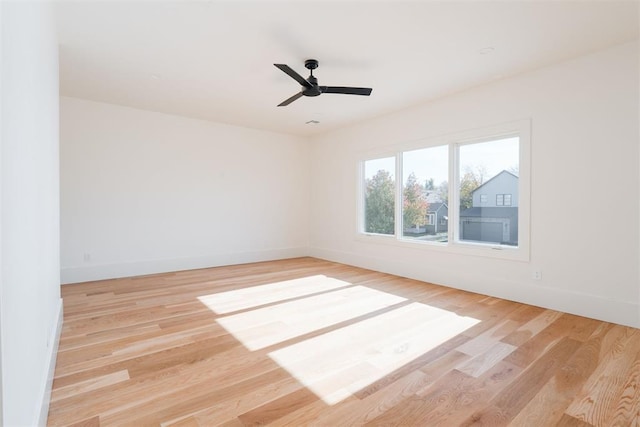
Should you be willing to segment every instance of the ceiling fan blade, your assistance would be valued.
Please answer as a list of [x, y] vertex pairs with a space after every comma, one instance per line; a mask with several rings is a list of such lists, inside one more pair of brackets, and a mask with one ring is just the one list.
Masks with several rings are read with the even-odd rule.
[[368, 96], [372, 93], [372, 88], [349, 87], [329, 86], [321, 86], [320, 88], [323, 93], [347, 94]]
[[278, 105], [278, 107], [282, 106], [286, 106], [303, 96], [303, 93], [301, 92], [298, 93], [292, 96]]
[[306, 79], [301, 76], [287, 65], [285, 64], [274, 64], [275, 66], [284, 72], [295, 80], [301, 85], [305, 87], [311, 87], [311, 85]]

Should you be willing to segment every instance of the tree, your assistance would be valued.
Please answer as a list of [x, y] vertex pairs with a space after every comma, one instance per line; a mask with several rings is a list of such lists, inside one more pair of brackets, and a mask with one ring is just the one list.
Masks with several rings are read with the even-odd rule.
[[463, 211], [472, 207], [472, 194], [475, 189], [479, 187], [478, 180], [472, 172], [466, 172], [463, 176], [460, 183], [460, 210]]
[[403, 223], [405, 228], [423, 226], [426, 222], [426, 217], [428, 206], [425, 195], [424, 188], [418, 183], [414, 173], [411, 173], [407, 179], [403, 191]]
[[435, 190], [434, 181], [434, 180], [435, 179], [431, 178], [427, 180], [426, 179], [425, 186], [425, 190]]
[[487, 173], [486, 168], [482, 166], [477, 166], [475, 170], [470, 167], [465, 168], [465, 172], [460, 181], [460, 188], [459, 192], [460, 202], [460, 211], [468, 209], [472, 207], [473, 203], [472, 192], [484, 183], [484, 178]]
[[371, 233], [390, 234], [394, 234], [395, 222], [395, 182], [389, 171], [383, 170], [379, 170], [373, 177], [366, 180], [365, 199], [365, 231]]
[[448, 183], [447, 181], [443, 181], [438, 187], [436, 191], [439, 198], [442, 202], [448, 205]]

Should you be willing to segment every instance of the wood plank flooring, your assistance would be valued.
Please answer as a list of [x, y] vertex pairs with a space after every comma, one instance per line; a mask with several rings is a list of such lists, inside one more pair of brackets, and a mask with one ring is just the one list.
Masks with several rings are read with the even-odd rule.
[[324, 426], [640, 426], [640, 330], [312, 258], [295, 259], [188, 271], [63, 286], [64, 319], [48, 420], [50, 426], [251, 426], [255, 425]]

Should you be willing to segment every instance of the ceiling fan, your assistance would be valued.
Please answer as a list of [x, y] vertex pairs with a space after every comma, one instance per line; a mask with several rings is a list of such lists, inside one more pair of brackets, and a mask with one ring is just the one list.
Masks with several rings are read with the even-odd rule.
[[313, 70], [317, 68], [319, 63], [314, 59], [309, 59], [305, 61], [305, 67], [310, 70], [310, 76], [306, 79], [301, 76], [286, 64], [273, 64], [278, 68], [294, 79], [302, 86], [302, 90], [296, 94], [282, 102], [277, 106], [286, 106], [303, 96], [317, 96], [324, 93], [346, 94], [353, 95], [361, 95], [368, 96], [372, 93], [372, 88], [351, 87], [333, 86], [319, 86], [316, 78], [313, 74]]

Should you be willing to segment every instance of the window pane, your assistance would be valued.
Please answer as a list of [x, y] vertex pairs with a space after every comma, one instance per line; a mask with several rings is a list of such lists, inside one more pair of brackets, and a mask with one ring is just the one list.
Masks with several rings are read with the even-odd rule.
[[[460, 219], [459, 240], [514, 246], [518, 246], [518, 204], [519, 182], [519, 137], [514, 137], [480, 143], [459, 146], [459, 195]], [[489, 197], [484, 198], [480, 193]]]
[[406, 239], [444, 242], [448, 241], [448, 146], [438, 146], [403, 153], [403, 194], [402, 207], [403, 231], [402, 236]]
[[364, 162], [365, 183], [364, 188], [364, 232], [371, 233], [395, 235], [395, 157], [388, 157], [379, 159], [369, 160]]

